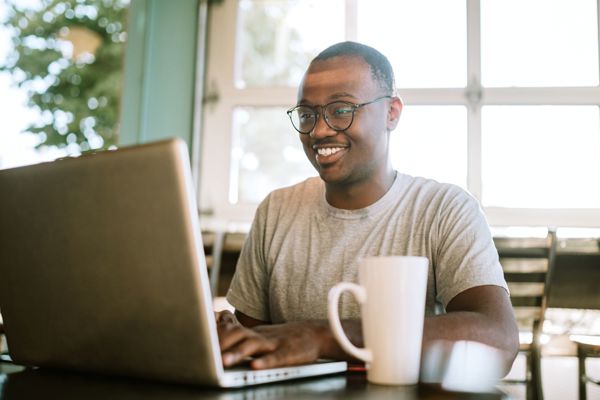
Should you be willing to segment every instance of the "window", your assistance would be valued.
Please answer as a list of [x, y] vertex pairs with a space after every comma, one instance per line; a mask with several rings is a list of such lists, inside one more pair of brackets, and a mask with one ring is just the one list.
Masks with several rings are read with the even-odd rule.
[[315, 173], [305, 157], [297, 135], [285, 117], [285, 110], [296, 102], [296, 88], [310, 59], [327, 46], [341, 40], [356, 40], [373, 46], [387, 55], [395, 69], [397, 87], [406, 105], [398, 127], [392, 134], [392, 163], [400, 171], [456, 184], [468, 189], [480, 201], [492, 225], [600, 226], [600, 186], [595, 184], [600, 175], [596, 154], [600, 146], [600, 97], [598, 55], [598, 12], [596, 0], [501, 0], [355, 0], [309, 1], [285, 0], [229, 0], [212, 7], [202, 160], [201, 207], [219, 219], [250, 220], [257, 204], [272, 188], [293, 184]]
[[391, 135], [391, 157], [393, 166], [404, 173], [435, 178], [441, 181], [455, 184], [467, 188], [467, 108], [462, 106], [416, 105], [405, 107], [399, 123], [399, 127]]
[[465, 87], [467, 79], [466, 1], [451, 0], [401, 1], [377, 0], [359, 0], [357, 4], [357, 17], [355, 23], [357, 27], [356, 40], [374, 47], [386, 55], [394, 67], [398, 88], [448, 88]]
[[288, 133], [289, 120], [282, 107], [243, 107], [239, 106], [234, 108], [231, 155], [229, 197], [229, 203], [234, 204], [240, 203], [257, 204], [265, 197], [265, 192], [296, 182], [314, 174], [312, 167], [307, 161], [303, 150], [298, 144], [297, 136]]
[[598, 37], [597, 2], [592, 0], [577, 1], [555, 0], [504, 0], [500, 2], [492, 0], [482, 0], [481, 5], [481, 42], [482, 84], [487, 87], [558, 87], [598, 86], [599, 77], [598, 64]]
[[597, 182], [600, 169], [600, 159], [597, 155], [600, 148], [600, 115], [598, 106], [551, 106], [512, 105], [508, 106], [485, 106], [482, 112], [483, 127], [482, 148], [482, 179], [486, 184], [483, 191], [484, 204], [501, 207], [558, 209], [563, 208], [594, 208], [600, 206], [600, 192], [593, 182]]

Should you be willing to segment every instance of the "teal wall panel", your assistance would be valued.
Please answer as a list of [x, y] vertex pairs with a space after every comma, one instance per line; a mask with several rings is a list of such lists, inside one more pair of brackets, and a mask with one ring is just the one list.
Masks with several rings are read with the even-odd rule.
[[179, 0], [175, 1], [155, 0], [132, 0], [130, 5], [128, 35], [125, 59], [123, 91], [121, 116], [120, 145], [142, 143], [177, 136], [191, 144], [193, 131], [194, 96], [198, 23], [198, 4], [200, 0]]

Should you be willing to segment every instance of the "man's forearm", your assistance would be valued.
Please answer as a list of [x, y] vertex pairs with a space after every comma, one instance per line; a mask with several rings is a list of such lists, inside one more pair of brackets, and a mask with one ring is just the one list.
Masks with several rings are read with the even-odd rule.
[[503, 326], [496, 321], [480, 313], [464, 311], [459, 311], [425, 318], [423, 337], [423, 348], [427, 349], [428, 344], [440, 340], [454, 341], [467, 340], [483, 343], [498, 349], [501, 353], [503, 361], [503, 368], [506, 374], [511, 367], [518, 350], [519, 345], [518, 340], [518, 331], [516, 331], [510, 326]]
[[[423, 346], [425, 350], [430, 343], [440, 340], [454, 341], [465, 340], [470, 340], [486, 344], [500, 350], [504, 363], [503, 367], [508, 370], [512, 364], [518, 349], [518, 342], [514, 335], [506, 334], [506, 330], [498, 328], [498, 321], [490, 321], [490, 318], [477, 312], [459, 311], [425, 318], [425, 323], [423, 329]], [[332, 333], [328, 321], [311, 321], [310, 323], [318, 333], [321, 350], [321, 357], [341, 360], [358, 361], [349, 355], [340, 347]], [[363, 347], [363, 340], [361, 322], [356, 320], [344, 320], [342, 324], [344, 331], [352, 343], [358, 347]]]
[[[440, 340], [454, 341], [465, 340], [477, 341], [491, 346], [501, 351], [503, 362], [503, 367], [506, 373], [510, 369], [518, 348], [518, 336], [507, 334], [507, 330], [498, 328], [497, 322], [482, 314], [475, 312], [463, 311], [428, 317], [425, 318], [423, 336], [423, 348], [426, 349], [430, 343]], [[321, 357], [351, 361], [358, 361], [346, 353], [339, 345], [330, 329], [327, 321], [310, 321], [318, 334], [321, 351]], [[346, 320], [341, 323], [345, 333], [353, 344], [359, 347], [363, 347], [363, 339], [361, 322], [357, 320]], [[507, 328], [509, 332], [512, 330]]]

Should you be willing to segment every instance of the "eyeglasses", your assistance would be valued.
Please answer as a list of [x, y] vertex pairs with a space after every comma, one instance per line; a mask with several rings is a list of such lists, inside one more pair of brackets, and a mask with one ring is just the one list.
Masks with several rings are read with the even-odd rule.
[[294, 128], [301, 134], [309, 134], [315, 127], [320, 113], [318, 109], [321, 109], [326, 123], [330, 128], [336, 131], [343, 131], [348, 129], [352, 124], [354, 119], [355, 111], [362, 107], [379, 101], [383, 99], [392, 98], [392, 96], [387, 95], [375, 99], [371, 101], [359, 104], [343, 101], [336, 101], [320, 106], [316, 106], [298, 105], [288, 110], [287, 113], [291, 121]]

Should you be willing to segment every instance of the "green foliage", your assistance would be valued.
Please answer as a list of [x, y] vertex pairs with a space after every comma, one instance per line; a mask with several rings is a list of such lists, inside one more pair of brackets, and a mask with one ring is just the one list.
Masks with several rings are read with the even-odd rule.
[[[82, 151], [107, 147], [117, 142], [121, 82], [124, 46], [126, 38], [125, 27], [128, 0], [41, 0], [36, 8], [23, 8], [18, 0], [7, 0], [9, 11], [5, 23], [12, 27], [13, 50], [0, 69], [12, 73], [15, 84], [27, 92], [30, 106], [39, 110], [40, 118], [25, 130], [38, 135], [40, 139], [39, 146], [46, 145], [78, 147]], [[70, 51], [73, 47], [67, 39], [76, 31], [101, 41], [93, 55], [88, 52], [76, 56]]]

